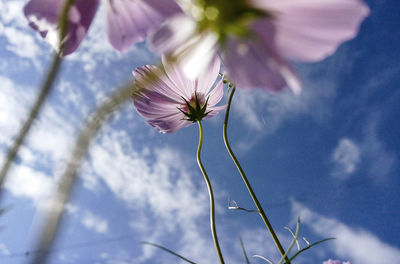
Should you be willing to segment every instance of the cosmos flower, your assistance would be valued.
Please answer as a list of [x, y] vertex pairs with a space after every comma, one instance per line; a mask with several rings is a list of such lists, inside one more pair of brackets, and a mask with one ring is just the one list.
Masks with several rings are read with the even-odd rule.
[[330, 259], [328, 260], [323, 262], [323, 264], [351, 264], [350, 262], [346, 261], [347, 262], [342, 262], [338, 260], [334, 260]]
[[226, 106], [216, 106], [223, 96], [223, 82], [222, 78], [216, 81], [219, 75], [220, 63], [219, 57], [215, 57], [210, 64], [210, 68], [195, 80], [189, 80], [184, 74], [181, 68], [176, 64], [172, 64], [162, 57], [163, 69], [150, 65], [138, 68], [133, 72], [136, 88], [132, 96], [134, 104], [137, 110], [147, 121], [152, 126], [162, 133], [171, 133], [176, 131], [181, 128], [189, 126], [195, 122], [215, 116], [221, 110]]
[[[116, 49], [124, 53], [133, 43], [143, 41], [149, 31], [160, 24], [168, 17], [181, 11], [178, 5], [172, 0], [106, 0], [107, 26], [107, 32], [110, 43]], [[58, 28], [59, 15], [62, 10], [66, 0], [30, 0], [24, 8], [24, 13], [29, 22], [29, 25], [51, 44], [57, 50], [59, 47], [59, 37]], [[64, 55], [72, 54], [78, 47], [86, 35], [94, 17], [99, 5], [99, 0], [76, 0], [69, 11], [68, 22], [67, 26], [68, 30], [64, 45]]]
[[334, 53], [341, 43], [355, 37], [362, 21], [369, 13], [368, 7], [360, 0], [240, 0], [233, 1], [225, 0], [179, 0], [184, 3], [183, 8], [186, 14], [177, 14], [150, 36], [150, 42], [153, 49], [182, 64], [186, 75], [190, 78], [195, 78], [205, 70], [215, 54], [219, 54], [225, 67], [227, 77], [238, 86], [244, 88], [261, 88], [273, 91], [278, 91], [288, 86], [295, 92], [299, 92], [301, 88], [300, 82], [287, 59], [308, 62], [317, 62]]

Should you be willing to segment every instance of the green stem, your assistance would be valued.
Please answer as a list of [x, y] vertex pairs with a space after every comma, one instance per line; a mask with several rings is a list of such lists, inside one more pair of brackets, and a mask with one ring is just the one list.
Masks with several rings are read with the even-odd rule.
[[226, 148], [240, 173], [243, 180], [257, 208], [258, 212], [263, 220], [273, 239], [282, 257], [284, 257], [286, 264], [290, 264], [289, 258], [285, 255], [285, 251], [282, 246], [277, 236], [274, 231], [272, 226], [267, 217], [265, 213], [246, 176], [241, 166], [233, 152], [230, 146], [227, 135], [227, 130], [229, 114], [232, 100], [236, 88], [233, 87], [230, 95], [228, 101], [226, 113], [224, 122], [223, 131], [223, 135], [224, 141]]
[[216, 250], [221, 264], [224, 264], [224, 260], [222, 254], [219, 244], [217, 236], [216, 228], [215, 223], [215, 214], [214, 197], [211, 184], [203, 165], [201, 161], [200, 155], [202, 147], [203, 135], [203, 131], [201, 121], [198, 121], [199, 131], [199, 140], [197, 152], [197, 159], [198, 165], [203, 175], [207, 185], [209, 194], [210, 202], [210, 222], [212, 234], [213, 239]]
[[0, 188], [1, 188], [6, 177], [10, 167], [16, 156], [27, 135], [31, 128], [33, 122], [37, 117], [48, 95], [49, 95], [54, 82], [61, 65], [64, 41], [63, 40], [67, 33], [67, 18], [68, 12], [75, 0], [68, 0], [65, 4], [61, 13], [59, 21], [60, 32], [59, 34], [60, 42], [59, 53], [55, 53], [53, 59], [52, 63], [50, 67], [47, 75], [40, 90], [39, 94], [29, 114], [28, 118], [25, 122], [23, 126], [20, 130], [12, 145], [8, 151], [4, 162], [1, 168], [0, 173]]

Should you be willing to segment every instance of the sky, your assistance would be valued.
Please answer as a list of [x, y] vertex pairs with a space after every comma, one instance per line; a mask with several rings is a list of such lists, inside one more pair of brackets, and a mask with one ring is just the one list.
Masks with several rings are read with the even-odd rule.
[[[297, 217], [301, 219], [300, 235], [311, 243], [331, 236], [337, 239], [319, 245], [300, 255], [295, 264], [321, 263], [329, 258], [347, 260], [354, 264], [372, 264], [397, 263], [400, 258], [400, 176], [400, 123], [397, 116], [400, 111], [400, 2], [396, 0], [367, 0], [372, 14], [363, 22], [356, 38], [341, 45], [335, 54], [318, 63], [308, 64], [292, 62], [303, 84], [303, 90], [299, 96], [288, 90], [278, 94], [238, 89], [233, 101], [228, 134], [233, 148], [285, 248], [290, 244], [291, 236], [285, 227], [295, 228]], [[184, 263], [164, 251], [139, 243], [145, 241], [160, 244], [198, 263], [218, 263], [209, 228], [209, 203], [206, 186], [195, 159], [199, 129], [194, 125], [172, 134], [161, 134], [146, 124], [129, 100], [100, 130], [90, 147], [70, 196], [57, 238], [49, 255], [49, 263], [143, 264]], [[121, 54], [111, 48], [105, 32], [105, 11], [102, 5], [87, 36], [77, 52], [65, 58], [53, 91], [14, 163], [3, 189], [2, 206], [9, 209], [0, 216], [0, 263], [28, 263], [34, 255], [36, 241], [47, 210], [78, 134], [88, 116], [107, 99], [108, 95], [126, 83], [133, 82], [132, 70], [146, 64], [159, 64], [159, 58], [142, 43], [132, 46], [127, 53]], [[38, 91], [52, 57], [51, 47], [29, 28], [21, 11], [26, 1], [16, 0], [2, 0], [0, 8], [0, 162], [24, 121]], [[262, 255], [278, 263], [280, 257], [258, 214], [228, 209], [229, 198], [248, 210], [255, 208], [224, 146], [222, 136], [223, 113], [204, 123], [203, 162], [212, 182], [216, 198], [217, 229], [222, 251], [228, 263], [245, 263], [239, 240], [241, 236], [252, 264], [268, 263], [252, 255]], [[308, 244], [300, 241], [302, 248]]]

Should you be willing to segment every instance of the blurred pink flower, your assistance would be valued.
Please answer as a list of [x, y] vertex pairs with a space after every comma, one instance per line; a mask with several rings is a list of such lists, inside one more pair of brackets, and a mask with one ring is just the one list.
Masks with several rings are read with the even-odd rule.
[[[299, 92], [301, 88], [300, 82], [291, 66], [286, 59], [308, 62], [314, 62], [319, 61], [334, 53], [341, 43], [356, 36], [359, 27], [364, 18], [369, 14], [369, 8], [360, 0], [238, 0], [234, 1], [220, 0], [188, 0], [187, 11], [188, 15], [179, 14], [170, 19], [157, 31], [150, 35], [150, 42], [153, 48], [160, 53], [165, 54], [179, 61], [183, 66], [186, 75], [190, 78], [195, 78], [207, 68], [212, 58], [217, 54], [221, 56], [228, 78], [241, 88], [262, 88], [271, 91], [278, 91], [288, 86], [295, 92]], [[197, 3], [197, 8], [192, 6]]]
[[[178, 5], [172, 0], [106, 0], [107, 24], [107, 32], [109, 40], [112, 46], [119, 51], [124, 52], [135, 42], [143, 41], [149, 31], [160, 24], [168, 17], [181, 11]], [[59, 45], [58, 25], [59, 15], [66, 1], [67, 0], [31, 0], [24, 6], [24, 13], [31, 27], [36, 30], [57, 49]], [[68, 32], [65, 41], [64, 51], [63, 55], [67, 55], [73, 53], [78, 47], [85, 36], [91, 24], [99, 5], [99, 0], [76, 0], [70, 9], [68, 19]]]
[[[328, 260], [323, 262], [322, 264], [341, 264], [341, 261], [337, 260], [334, 260], [330, 259]], [[342, 264], [351, 264], [350, 262], [346, 261], [347, 262], [342, 262]]]
[[189, 80], [178, 65], [170, 63], [162, 56], [162, 61], [164, 70], [152, 65], [137, 68], [133, 73], [135, 80], [136, 89], [132, 96], [134, 104], [137, 110], [147, 121], [152, 126], [162, 133], [171, 133], [176, 131], [181, 128], [189, 126], [195, 122], [215, 116], [221, 110], [226, 106], [215, 106], [221, 99], [223, 95], [223, 81], [221, 77], [216, 83], [219, 74], [220, 66], [220, 61], [217, 56], [213, 59], [208, 70], [197, 79], [193, 80]]

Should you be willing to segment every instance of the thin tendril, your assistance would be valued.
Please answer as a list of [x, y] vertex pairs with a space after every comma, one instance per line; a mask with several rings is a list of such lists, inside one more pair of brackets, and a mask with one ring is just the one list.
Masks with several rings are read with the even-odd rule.
[[75, 1], [76, 0], [68, 0], [65, 4], [61, 13], [59, 22], [60, 30], [59, 36], [60, 42], [59, 52], [55, 54], [47, 75], [45, 80], [40, 90], [40, 92], [29, 114], [28, 118], [25, 122], [23, 126], [20, 130], [12, 145], [8, 151], [4, 162], [1, 168], [0, 173], [0, 188], [1, 188], [9, 170], [17, 154], [27, 135], [31, 128], [33, 122], [37, 117], [48, 95], [49, 95], [54, 82], [61, 65], [62, 59], [62, 55], [65, 42], [64, 39], [66, 35], [67, 31], [67, 23], [68, 11]]
[[290, 264], [289, 258], [285, 255], [285, 251], [282, 246], [269, 221], [250, 184], [239, 162], [233, 152], [230, 146], [227, 135], [227, 130], [230, 108], [232, 100], [236, 88], [237, 87], [233, 86], [228, 101], [226, 113], [224, 122], [223, 131], [223, 135], [224, 141], [226, 148], [235, 164], [253, 200], [253, 201], [257, 208], [259, 213], [271, 235], [281, 255], [281, 256], [285, 258], [285, 263]]
[[197, 152], [197, 159], [198, 165], [203, 175], [207, 185], [209, 194], [210, 202], [210, 222], [212, 234], [213, 239], [216, 250], [221, 264], [225, 264], [219, 244], [216, 230], [215, 221], [215, 214], [214, 197], [211, 184], [206, 172], [201, 161], [200, 155], [201, 153], [203, 137], [203, 131], [201, 121], [197, 121], [199, 128], [199, 140]]

